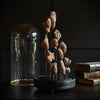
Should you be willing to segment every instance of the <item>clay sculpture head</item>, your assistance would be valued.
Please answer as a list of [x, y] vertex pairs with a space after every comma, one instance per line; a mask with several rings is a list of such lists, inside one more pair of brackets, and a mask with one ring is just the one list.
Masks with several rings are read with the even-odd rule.
[[55, 62], [53, 63], [51, 63], [49, 68], [51, 73], [57, 74], [57, 63]]
[[55, 60], [55, 56], [53, 52], [52, 54], [49, 50], [47, 50], [46, 55], [46, 62], [53, 62], [51, 61]]
[[58, 39], [54, 38], [51, 40], [51, 46], [55, 48], [56, 49], [57, 49], [58, 43]]
[[65, 65], [69, 65], [71, 62], [71, 60], [67, 57], [64, 58], [64, 63]]
[[55, 11], [51, 11], [50, 14], [51, 24], [51, 28], [54, 29], [56, 25], [56, 12]]
[[47, 20], [43, 22], [42, 23], [44, 29], [48, 32], [50, 32], [51, 26], [51, 19], [49, 18], [47, 18]]
[[58, 48], [58, 55], [60, 59], [63, 59], [64, 58], [64, 54], [61, 48]]
[[61, 37], [61, 32], [60, 34], [59, 30], [56, 29], [54, 33], [55, 38], [57, 38], [59, 40]]
[[49, 44], [48, 39], [46, 34], [45, 37], [41, 44], [42, 47], [47, 50], [49, 49]]
[[61, 41], [59, 46], [62, 50], [64, 54], [66, 53], [67, 49], [67, 48], [66, 44], [62, 41], [62, 43]]

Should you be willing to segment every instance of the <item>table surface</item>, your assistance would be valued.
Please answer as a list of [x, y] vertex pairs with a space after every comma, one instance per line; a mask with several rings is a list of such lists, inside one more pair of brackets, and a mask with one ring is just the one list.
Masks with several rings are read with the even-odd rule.
[[79, 99], [93, 99], [97, 100], [95, 99], [100, 99], [100, 86], [96, 86], [94, 87], [90, 86], [86, 86], [77, 84], [76, 87], [69, 90], [61, 91], [57, 92], [59, 91], [55, 91], [54, 93], [50, 92], [52, 93], [45, 91], [41, 91], [35, 87], [34, 86], [28, 87], [11, 86], [8, 81], [6, 82], [5, 82], [1, 85], [0, 86], [1, 95], [0, 98], [5, 99], [26, 99], [30, 100], [28, 99], [37, 100], [59, 100], [63, 99], [61, 100], [76, 99], [74, 100]]

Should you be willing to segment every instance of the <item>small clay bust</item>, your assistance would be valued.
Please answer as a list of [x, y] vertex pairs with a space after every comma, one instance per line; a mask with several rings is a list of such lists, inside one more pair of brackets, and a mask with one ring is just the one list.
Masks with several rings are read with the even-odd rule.
[[51, 25], [51, 28], [54, 29], [56, 25], [56, 13], [57, 12], [54, 11], [50, 12]]
[[56, 29], [54, 33], [55, 38], [57, 38], [59, 40], [61, 37], [61, 32], [60, 34], [59, 30]]
[[55, 62], [53, 63], [51, 63], [49, 68], [51, 73], [57, 74], [57, 63]]
[[67, 49], [67, 47], [65, 43], [64, 42], [60, 42], [60, 45], [59, 46], [62, 50], [64, 54], [66, 53]]
[[71, 62], [71, 60], [69, 58], [65, 57], [64, 59], [64, 63], [65, 65], [69, 65]]
[[46, 55], [46, 62], [48, 62], [48, 63], [53, 61], [54, 59], [55, 61], [55, 57], [54, 53], [52, 53], [48, 50], [47, 50]]
[[49, 18], [47, 18], [47, 20], [43, 22], [42, 23], [44, 29], [48, 32], [50, 32], [51, 26], [51, 19]]
[[66, 70], [63, 60], [60, 60], [60, 71], [64, 76], [66, 74]]
[[48, 39], [46, 34], [45, 37], [41, 44], [42, 47], [47, 50], [48, 48], [49, 50], [49, 44]]
[[51, 18], [52, 16], [56, 17], [57, 16], [55, 11], [51, 11], [50, 14]]
[[70, 67], [66, 68], [66, 73], [70, 73], [70, 68], [68, 68]]
[[51, 43], [51, 46], [55, 48], [56, 49], [57, 49], [58, 43], [58, 39], [54, 38], [53, 38], [50, 43]]
[[63, 59], [64, 58], [64, 54], [61, 48], [58, 48], [58, 55], [60, 59]]

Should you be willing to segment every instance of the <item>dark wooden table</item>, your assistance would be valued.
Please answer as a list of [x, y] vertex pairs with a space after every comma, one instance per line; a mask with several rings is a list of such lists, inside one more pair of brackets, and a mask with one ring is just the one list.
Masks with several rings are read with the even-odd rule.
[[83, 100], [82, 99], [86, 100], [93, 99], [97, 100], [98, 99], [100, 100], [100, 86], [93, 87], [87, 86], [85, 86], [77, 84], [75, 88], [69, 90], [63, 91], [56, 91], [53, 93], [52, 93], [45, 91], [41, 91], [34, 87], [20, 87], [12, 86], [8, 83], [10, 82], [4, 82], [4, 83], [0, 85], [0, 92], [1, 90], [0, 95], [1, 95], [0, 98], [5, 99], [26, 99], [30, 100], [28, 99], [37, 100], [64, 100], [73, 99], [77, 100], [79, 99]]

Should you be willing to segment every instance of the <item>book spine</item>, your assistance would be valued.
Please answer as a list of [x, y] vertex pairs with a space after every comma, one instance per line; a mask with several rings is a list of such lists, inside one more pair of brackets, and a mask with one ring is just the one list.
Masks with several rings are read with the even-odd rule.
[[87, 79], [94, 78], [100, 78], [100, 71], [92, 72], [84, 72], [76, 71], [75, 74], [76, 77], [79, 78]]
[[100, 78], [100, 71], [98, 71], [96, 72], [85, 73], [84, 71], [84, 78], [83, 76], [84, 79], [95, 78]]
[[77, 70], [83, 72], [91, 72], [100, 71], [100, 64], [77, 64]]
[[93, 86], [97, 86], [100, 85], [100, 79], [96, 80], [93, 81]]
[[99, 71], [100, 69], [100, 64], [91, 64], [90, 67], [90, 72]]
[[100, 79], [93, 79], [95, 80], [91, 79], [93, 80], [89, 79], [91, 80], [87, 79], [78, 79], [78, 83], [91, 86], [99, 86], [100, 84]]
[[77, 82], [81, 84], [86, 85], [92, 86], [95, 85], [95, 82], [87, 80], [88, 79], [78, 79], [78, 81]]

